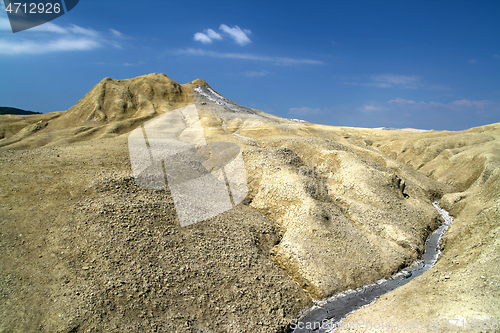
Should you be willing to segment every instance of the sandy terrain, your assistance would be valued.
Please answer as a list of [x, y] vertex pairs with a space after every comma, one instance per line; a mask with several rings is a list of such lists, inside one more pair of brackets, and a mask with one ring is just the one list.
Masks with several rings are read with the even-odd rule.
[[[431, 203], [439, 198], [456, 219], [444, 238], [442, 258], [432, 270], [347, 318], [352, 319], [401, 321], [475, 317], [499, 319], [499, 193], [500, 123], [460, 132], [396, 131], [325, 126], [288, 120], [234, 104], [213, 91], [194, 89], [208, 84], [200, 79], [180, 86], [163, 74], [152, 74], [120, 82], [106, 78], [69, 111], [29, 116], [0, 116], [0, 236], [0, 332], [126, 332], [147, 331], [170, 332], [285, 332], [291, 320], [316, 300], [387, 277], [420, 257], [428, 235], [442, 222]], [[195, 104], [207, 142], [223, 141], [237, 144], [243, 152], [249, 191], [247, 198], [234, 208], [212, 219], [181, 228], [169, 190], [147, 190], [136, 186], [131, 168], [127, 143], [128, 134], [143, 122], [175, 109]]]

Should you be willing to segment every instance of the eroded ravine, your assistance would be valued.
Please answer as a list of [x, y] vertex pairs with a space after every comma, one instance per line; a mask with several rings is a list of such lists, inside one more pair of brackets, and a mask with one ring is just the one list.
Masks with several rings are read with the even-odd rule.
[[438, 200], [432, 204], [442, 217], [445, 222], [431, 234], [427, 240], [424, 253], [422, 259], [416, 262], [410, 267], [402, 270], [388, 279], [382, 279], [374, 283], [353, 290], [351, 289], [338, 294], [325, 300], [317, 302], [314, 306], [304, 312], [299, 319], [292, 321], [287, 332], [301, 333], [314, 332], [331, 332], [340, 327], [343, 319], [349, 314], [361, 308], [374, 302], [383, 295], [407, 283], [426, 272], [436, 263], [440, 253], [439, 244], [441, 238], [453, 220], [446, 210], [440, 208]]

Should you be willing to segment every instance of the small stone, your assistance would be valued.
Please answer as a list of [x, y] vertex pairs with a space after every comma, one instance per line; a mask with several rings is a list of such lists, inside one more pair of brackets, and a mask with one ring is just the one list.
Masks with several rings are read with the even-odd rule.
[[90, 267], [88, 266], [83, 266], [82, 269], [85, 270], [89, 270]]

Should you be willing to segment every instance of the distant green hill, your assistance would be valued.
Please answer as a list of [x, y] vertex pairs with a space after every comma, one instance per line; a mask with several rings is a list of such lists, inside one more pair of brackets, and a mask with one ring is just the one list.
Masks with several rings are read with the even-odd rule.
[[40, 114], [40, 112], [38, 112], [28, 111], [16, 108], [10, 107], [0, 107], [0, 115], [10, 114], [19, 115], [25, 115]]

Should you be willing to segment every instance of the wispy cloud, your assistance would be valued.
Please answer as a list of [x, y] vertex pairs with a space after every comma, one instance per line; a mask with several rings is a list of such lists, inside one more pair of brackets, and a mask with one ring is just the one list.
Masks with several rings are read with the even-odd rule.
[[[280, 65], [286, 66], [303, 64], [316, 65], [325, 65], [322, 61], [311, 59], [283, 57], [268, 56], [249, 53], [227, 52], [220, 52], [196, 48], [188, 48], [169, 51], [169, 53], [177, 55], [203, 56], [217, 58], [233, 59], [248, 60], [266, 62], [271, 62]], [[252, 42], [249, 37], [251, 31], [247, 29], [242, 29], [237, 25], [230, 27], [224, 23], [219, 26], [220, 33], [210, 29], [206, 29], [201, 32], [196, 32], [193, 37], [194, 40], [205, 44], [211, 44], [218, 40], [230, 39], [240, 46], [244, 46]], [[272, 73], [264, 71], [249, 71], [241, 74], [251, 77], [268, 75]]]
[[447, 90], [450, 88], [435, 84], [426, 84], [420, 76], [416, 75], [402, 75], [392, 74], [388, 74], [383, 74], [371, 75], [360, 77], [353, 77], [345, 79], [343, 83], [345, 84], [363, 86], [383, 88], [413, 89]]
[[[26, 33], [40, 32], [44, 32], [55, 33], [64, 34], [68, 33], [68, 30], [61, 27], [51, 22], [47, 22], [47, 23], [37, 26], [26, 31]], [[8, 29], [5, 29], [11, 31], [10, 24]], [[8, 20], [4, 20], [8, 23], [9, 25]]]
[[420, 82], [420, 77], [415, 75], [410, 76], [404, 75], [386, 74], [381, 75], [374, 75], [370, 76], [371, 80], [376, 84], [380, 84], [387, 85], [391, 87], [396, 86], [407, 88], [416, 88], [420, 85], [419, 80]]
[[368, 103], [370, 104], [363, 105], [359, 110], [365, 113], [370, 113], [384, 111], [388, 110], [388, 108], [380, 105], [377, 104], [379, 103], [373, 102]]
[[451, 108], [458, 107], [471, 107], [482, 108], [486, 108], [494, 106], [494, 102], [487, 100], [482, 100], [480, 101], [472, 100], [461, 99], [463, 100], [458, 100], [450, 103], [447, 105]]
[[325, 108], [325, 109], [306, 107], [302, 107], [298, 108], [290, 108], [288, 112], [289, 114], [294, 115], [300, 116], [317, 115], [324, 114], [328, 112], [333, 110], [333, 108]]
[[89, 28], [84, 28], [73, 24], [67, 28], [67, 31], [71, 33], [76, 34], [84, 35], [86, 36], [95, 38], [100, 36], [100, 33], [94, 30]]
[[[219, 28], [224, 35], [234, 40], [238, 44], [242, 46], [251, 43], [251, 39], [247, 36], [251, 34], [251, 31], [247, 29], [242, 30], [240, 27], [236, 26], [232, 27], [232, 28], [222, 23]], [[206, 29], [202, 32], [198, 32], [194, 34], [194, 40], [200, 42], [204, 44], [211, 44], [215, 40], [222, 40], [224, 39], [222, 35], [212, 29]]]
[[73, 24], [65, 27], [60, 26], [50, 22], [25, 31], [22, 35], [18, 34], [16, 35], [12, 34], [10, 24], [7, 18], [0, 17], [0, 55], [40, 54], [56, 52], [79, 51], [87, 51], [103, 47], [110, 45], [117, 48], [122, 48], [121, 43], [115, 38], [124, 36], [115, 29], [110, 29], [108, 33], [102, 33], [90, 28], [81, 27]]
[[101, 46], [99, 42], [83, 38], [73, 38], [71, 39], [61, 38], [53, 41], [39, 42], [27, 40], [21, 41], [7, 41], [0, 39], [0, 54], [8, 54], [12, 55], [21, 54], [37, 54], [54, 52], [59, 51], [84, 51], [97, 48]]
[[249, 71], [242, 73], [244, 75], [248, 77], [257, 77], [266, 76], [275, 73], [270, 72], [266, 70], [263, 70], [259, 71]]
[[406, 75], [384, 74], [378, 75], [370, 75], [366, 80], [354, 81], [350, 83], [352, 84], [366, 86], [371, 86], [383, 88], [390, 88], [394, 87], [401, 88], [408, 88], [415, 89], [423, 85], [420, 82], [420, 77], [415, 75], [410, 76]]
[[388, 103], [406, 104], [416, 104], [416, 102], [412, 100], [408, 100], [400, 98], [396, 98], [396, 99], [389, 100]]
[[477, 59], [471, 59], [467, 61], [471, 64], [473, 64], [477, 63]]
[[147, 61], [139, 61], [134, 63], [126, 62], [117, 63], [109, 62], [96, 62], [95, 64], [99, 65], [110, 66], [117, 66], [130, 67], [134, 67], [143, 65], [147, 64]]
[[[328, 117], [335, 120], [338, 125], [346, 122], [351, 126], [364, 126], [368, 127], [381, 126], [385, 126], [399, 128], [411, 127], [418, 128], [465, 129], [464, 126], [470, 127], [499, 121], [500, 109], [500, 103], [489, 100], [459, 99], [444, 101], [422, 101], [398, 97], [390, 100], [380, 101], [375, 100], [367, 101], [361, 104], [341, 105], [336, 106], [333, 113], [334, 117]], [[312, 121], [312, 117], [307, 118], [305, 114], [303, 119]]]
[[475, 109], [475, 110], [494, 109], [500, 108], [493, 102], [489, 100], [470, 100], [464, 99], [458, 100], [448, 103], [435, 102], [433, 101], [428, 102], [420, 101], [422, 102], [417, 102], [413, 100], [408, 100], [400, 98], [396, 98], [388, 101], [387, 103], [390, 105], [399, 106], [403, 106], [407, 108], [419, 109], [424, 108], [444, 108], [452, 110]]
[[400, 98], [396, 98], [385, 102], [383, 101], [368, 101], [359, 106], [352, 106], [351, 108], [363, 114], [371, 114], [375, 115], [380, 114], [416, 114], [432, 112], [436, 114], [449, 113], [453, 114], [455, 112], [462, 114], [462, 113], [493, 114], [500, 114], [500, 106], [489, 100], [471, 100], [465, 99], [457, 100], [447, 103], [432, 101], [427, 102], [423, 101], [418, 102], [414, 100]]
[[209, 56], [210, 57], [232, 59], [250, 60], [266, 62], [270, 62], [274, 63], [278, 65], [286, 65], [284, 66], [293, 65], [307, 64], [310, 65], [324, 65], [324, 62], [318, 60], [310, 59], [297, 58], [281, 57], [277, 57], [263, 56], [254, 54], [246, 53], [224, 53], [206, 50], [202, 49], [189, 48], [185, 49], [179, 49], [168, 52], [175, 55]]
[[112, 29], [112, 28], [108, 30], [115, 36], [120, 38], [124, 38], [125, 37], [124, 34], [119, 31], [115, 29]]

